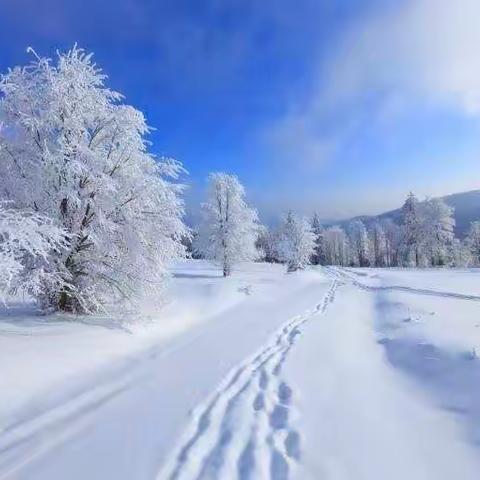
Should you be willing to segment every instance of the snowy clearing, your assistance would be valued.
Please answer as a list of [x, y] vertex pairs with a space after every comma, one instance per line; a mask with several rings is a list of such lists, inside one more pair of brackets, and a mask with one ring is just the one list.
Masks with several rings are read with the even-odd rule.
[[0, 478], [11, 479], [285, 479], [475, 479], [480, 471], [480, 355], [480, 270], [342, 269], [328, 266], [285, 275], [283, 266], [251, 263], [241, 265], [229, 279], [221, 278], [222, 272], [205, 261], [178, 262], [170, 288], [174, 300], [160, 311], [145, 305], [144, 322], [128, 323], [91, 317], [75, 323], [67, 316], [41, 317], [21, 301], [0, 315]]

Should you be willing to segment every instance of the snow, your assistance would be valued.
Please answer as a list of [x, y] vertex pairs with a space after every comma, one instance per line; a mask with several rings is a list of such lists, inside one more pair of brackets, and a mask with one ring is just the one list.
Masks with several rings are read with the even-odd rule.
[[175, 263], [170, 289], [171, 302], [160, 309], [155, 304], [145, 305], [140, 319], [36, 315], [29, 303], [19, 301], [0, 313], [0, 479], [192, 479], [196, 478], [335, 479], [476, 479], [480, 470], [480, 361], [474, 354], [480, 350], [479, 270], [424, 269], [370, 269], [316, 268], [287, 275], [283, 266], [249, 262], [238, 265], [231, 277], [223, 278], [220, 269], [204, 261], [187, 260]]
[[0, 342], [0, 427], [3, 432], [0, 439], [0, 478], [125, 478], [152, 478], [188, 418], [188, 412], [204, 398], [227, 373], [266, 340], [278, 326], [313, 303], [318, 296], [318, 276], [313, 274], [285, 275], [283, 266], [249, 265], [227, 280], [220, 277], [220, 272], [204, 262], [189, 261], [178, 265], [174, 270], [178, 276], [172, 281], [171, 294], [178, 299], [162, 311], [158, 319], [151, 315], [150, 324], [123, 329], [112, 321], [109, 328], [103, 319], [96, 325], [74, 322], [67, 317], [44, 318], [18, 312], [2, 317]]
[[[473, 479], [477, 477], [480, 466], [480, 457], [474, 449], [463, 442], [459, 426], [447, 413], [433, 408], [417, 388], [386, 362], [383, 345], [378, 343], [372, 322], [376, 315], [375, 305], [368, 293], [346, 285], [337, 293], [349, 301], [334, 302], [322, 322], [311, 322], [305, 328], [286, 368], [286, 377], [296, 395], [296, 409], [298, 420], [292, 424], [296, 431], [303, 431], [302, 444], [303, 460], [297, 478], [362, 479], [407, 479], [411, 480], [464, 478]], [[314, 368], [304, 368], [310, 364]]]

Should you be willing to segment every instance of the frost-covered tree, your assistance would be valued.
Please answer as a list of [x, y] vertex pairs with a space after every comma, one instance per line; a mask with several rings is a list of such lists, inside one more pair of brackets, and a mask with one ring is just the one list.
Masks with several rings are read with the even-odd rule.
[[386, 231], [385, 233], [384, 227], [381, 222], [376, 222], [371, 226], [370, 237], [370, 241], [372, 258], [372, 262], [375, 266], [379, 267], [383, 267], [388, 266], [388, 249]]
[[472, 256], [472, 259], [475, 265], [480, 265], [480, 221], [475, 221], [471, 223], [467, 238], [466, 239], [466, 244], [467, 244]]
[[260, 232], [256, 242], [256, 246], [263, 261], [270, 263], [276, 263], [280, 262], [279, 254], [278, 250], [279, 240], [279, 233], [276, 229], [271, 229], [265, 226], [264, 225]]
[[403, 246], [404, 253], [403, 256], [403, 262], [408, 265], [420, 266], [421, 261], [423, 237], [421, 211], [420, 203], [414, 194], [410, 192], [402, 207]]
[[222, 267], [224, 276], [230, 275], [233, 267], [237, 262], [253, 260], [259, 255], [255, 245], [260, 227], [256, 210], [249, 207], [245, 199], [245, 190], [238, 180], [236, 176], [220, 173], [213, 173], [209, 175], [207, 200], [202, 206], [202, 221], [199, 228], [199, 233], [196, 244], [196, 250], [206, 258], [219, 263]]
[[315, 243], [314, 252], [312, 256], [312, 264], [316, 265], [325, 264], [325, 249], [323, 235], [323, 228], [319, 219], [319, 218], [316, 212], [312, 218], [311, 227], [312, 231], [315, 237]]
[[350, 262], [350, 255], [348, 238], [344, 230], [338, 226], [334, 226], [327, 228], [324, 232], [324, 239], [326, 262], [327, 265], [334, 265], [347, 266]]
[[411, 192], [402, 208], [403, 248], [404, 252], [402, 264], [418, 266], [430, 266], [445, 265], [451, 261], [450, 257], [452, 250], [451, 246], [454, 238], [453, 230], [455, 223], [453, 216], [453, 209], [440, 199], [428, 199], [423, 202], [419, 202]]
[[67, 272], [50, 271], [48, 263], [54, 251], [58, 251], [66, 247], [65, 232], [55, 226], [51, 220], [35, 212], [20, 211], [0, 202], [0, 296], [4, 302], [7, 295], [21, 291], [30, 295], [37, 296], [43, 292], [46, 287], [51, 288], [64, 283], [64, 276]]
[[0, 133], [0, 198], [11, 201], [16, 208], [32, 210], [50, 218], [53, 223], [67, 232], [68, 247], [52, 254], [48, 264], [49, 271], [63, 275], [63, 281], [48, 285], [37, 295], [44, 304], [65, 311], [90, 312], [101, 308], [113, 299], [132, 299], [146, 289], [155, 291], [162, 286], [168, 261], [185, 253], [180, 240], [187, 232], [182, 220], [184, 206], [180, 196], [183, 187], [174, 182], [182, 171], [180, 164], [170, 160], [157, 161], [149, 154], [145, 137], [149, 129], [141, 112], [122, 102], [122, 95], [105, 87], [106, 77], [93, 62], [92, 56], [75, 47], [53, 61], [39, 57], [32, 51], [35, 61], [24, 67], [16, 67], [0, 77], [0, 117], [3, 123]]
[[462, 241], [454, 237], [450, 247], [451, 252], [449, 256], [450, 258], [450, 264], [455, 267], [459, 267], [462, 268], [470, 266], [474, 263], [473, 258], [471, 251], [469, 247], [468, 241]]
[[284, 219], [280, 228], [280, 232], [279, 251], [281, 260], [287, 265], [287, 271], [290, 272], [305, 268], [310, 262], [315, 246], [315, 236], [312, 231], [310, 223], [303, 217], [299, 216], [293, 212], [289, 212]]
[[425, 256], [427, 264], [434, 266], [446, 265], [449, 261], [454, 234], [453, 230], [455, 225], [455, 221], [453, 217], [454, 209], [446, 204], [442, 199], [428, 199], [421, 204], [421, 209], [422, 249]]
[[360, 220], [355, 220], [348, 225], [348, 232], [350, 251], [352, 258], [352, 262], [355, 266], [366, 267], [370, 266], [370, 243], [368, 233], [364, 223]]
[[394, 266], [398, 266], [400, 261], [400, 257], [402, 244], [403, 240], [403, 228], [396, 224], [390, 219], [384, 219], [381, 223], [383, 229], [385, 233], [386, 260], [386, 264], [385, 266], [389, 267]]

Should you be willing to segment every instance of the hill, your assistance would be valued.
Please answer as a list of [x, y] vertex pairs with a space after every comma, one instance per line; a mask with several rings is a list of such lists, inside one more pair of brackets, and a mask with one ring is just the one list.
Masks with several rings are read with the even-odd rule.
[[[457, 237], [462, 238], [467, 234], [471, 221], [480, 220], [480, 190], [473, 190], [440, 197], [443, 200], [450, 206], [454, 208], [454, 217], [456, 222], [455, 233]], [[401, 209], [400, 208], [386, 212], [376, 216], [358, 216], [346, 221], [336, 223], [344, 226], [353, 220], [361, 220], [367, 225], [372, 223], [377, 220], [381, 220], [389, 218], [396, 223], [400, 223], [401, 219]]]

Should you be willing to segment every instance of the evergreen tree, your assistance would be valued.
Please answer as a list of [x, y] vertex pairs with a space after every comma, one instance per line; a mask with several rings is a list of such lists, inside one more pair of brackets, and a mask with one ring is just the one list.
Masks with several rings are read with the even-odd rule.
[[323, 228], [319, 219], [317, 213], [315, 213], [312, 219], [311, 225], [312, 231], [315, 237], [315, 243], [314, 252], [312, 256], [312, 264], [317, 265], [321, 265], [325, 264], [325, 252], [323, 234]]

